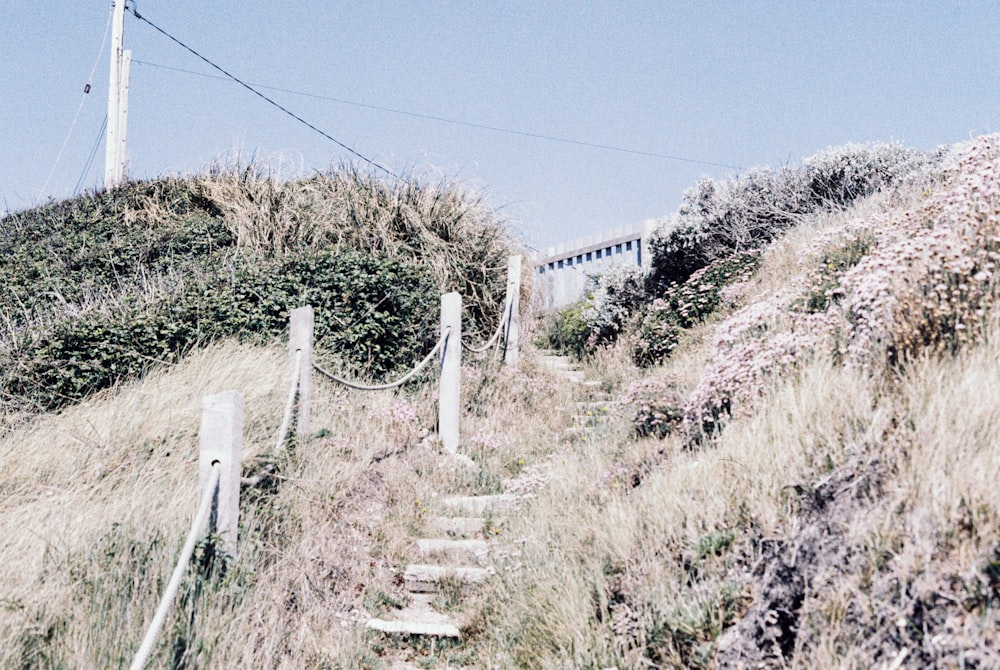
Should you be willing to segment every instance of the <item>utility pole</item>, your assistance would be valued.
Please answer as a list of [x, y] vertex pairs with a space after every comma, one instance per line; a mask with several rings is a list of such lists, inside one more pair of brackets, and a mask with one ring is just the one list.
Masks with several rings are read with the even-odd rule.
[[113, 0], [112, 43], [110, 62], [110, 71], [106, 152], [105, 165], [105, 188], [110, 189], [122, 182], [124, 178], [126, 131], [127, 127], [128, 81], [130, 71], [131, 51], [123, 50], [123, 35], [125, 0]]

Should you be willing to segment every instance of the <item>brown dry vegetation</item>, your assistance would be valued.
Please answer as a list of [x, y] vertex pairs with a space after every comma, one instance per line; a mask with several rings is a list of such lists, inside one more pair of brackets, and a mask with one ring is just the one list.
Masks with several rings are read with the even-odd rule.
[[[527, 351], [519, 372], [476, 360], [464, 367], [463, 448], [480, 468], [457, 468], [427, 436], [436, 416], [432, 386], [374, 395], [347, 392], [321, 381], [314, 392], [316, 430], [279, 458], [278, 476], [243, 492], [240, 557], [229, 566], [201, 547], [152, 663], [155, 667], [388, 668], [400, 657], [427, 668], [1000, 668], [1000, 662], [1000, 338], [995, 281], [988, 275], [1000, 213], [995, 166], [998, 151], [989, 145], [977, 159], [941, 179], [874, 195], [844, 210], [808, 217], [766, 250], [756, 278], [730, 291], [720, 312], [683, 333], [670, 359], [650, 371], [634, 367], [627, 339], [594, 354], [588, 373], [622, 398], [636, 379], [679, 404], [698, 402], [708, 390], [731, 393], [731, 411], [706, 435], [676, 430], [659, 439], [635, 436], [633, 407], [611, 405], [593, 433], [564, 438], [579, 391], [569, 388]], [[55, 415], [37, 416], [0, 440], [0, 576], [0, 665], [8, 668], [123, 666], [135, 651], [195, 508], [198, 408], [201, 396], [235, 387], [247, 395], [245, 474], [267, 462], [286, 393], [282, 348], [221, 343]], [[462, 641], [437, 645], [364, 631], [364, 619], [405, 603], [402, 572], [442, 493], [499, 493], [518, 476], [532, 494], [516, 513], [493, 527], [496, 578], [469, 600], [443, 599], [471, 622]], [[779, 337], [805, 345], [786, 361], [759, 370], [747, 390], [721, 366], [736, 341], [750, 361]], [[859, 323], [847, 308], [879, 277], [882, 334], [862, 357], [849, 355]], [[835, 260], [857, 234], [876, 228], [861, 257], [842, 267]], [[874, 272], [917, 244], [921, 263], [901, 263], [898, 276]], [[963, 173], [983, 187], [962, 191]], [[824, 337], [801, 337], [818, 321]]]

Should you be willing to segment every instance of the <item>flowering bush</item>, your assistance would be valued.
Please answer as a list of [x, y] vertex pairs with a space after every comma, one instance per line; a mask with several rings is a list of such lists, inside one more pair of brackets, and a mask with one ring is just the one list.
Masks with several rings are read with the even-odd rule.
[[831, 353], [835, 361], [876, 371], [896, 365], [924, 351], [953, 352], [977, 336], [996, 300], [998, 285], [996, 272], [1000, 261], [1000, 135], [990, 135], [962, 147], [946, 162], [957, 167], [943, 188], [928, 195], [921, 205], [849, 223], [818, 240], [818, 249], [807, 255], [813, 265], [802, 295], [777, 294], [743, 309], [717, 328], [712, 361], [684, 407], [684, 431], [694, 441], [718, 429], [724, 419], [765, 389], [769, 379], [817, 352]]
[[680, 426], [683, 418], [683, 398], [677, 389], [675, 381], [669, 377], [660, 377], [634, 383], [625, 391], [625, 398], [629, 405], [635, 408], [631, 421], [634, 434], [641, 437], [648, 436], [663, 438]]
[[846, 347], [844, 352], [852, 361], [865, 365], [894, 364], [925, 349], [952, 352], [975, 338], [997, 294], [996, 268], [1000, 260], [1000, 175], [996, 166], [1000, 153], [1000, 135], [983, 136], [959, 153], [960, 172], [951, 187], [930, 197], [920, 209], [903, 213], [888, 221], [897, 232], [893, 235], [880, 234], [885, 239], [877, 253], [871, 254], [843, 277]]
[[733, 412], [747, 405], [767, 387], [767, 381], [774, 375], [791, 368], [798, 362], [812, 355], [826, 338], [825, 313], [804, 315], [802, 327], [791, 331], [786, 327], [788, 296], [778, 294], [770, 299], [755, 303], [742, 310], [717, 328], [713, 344], [713, 357], [701, 380], [685, 403], [683, 423], [684, 433], [691, 444], [701, 441], [702, 437], [716, 432]]
[[633, 359], [638, 366], [647, 367], [661, 362], [669, 356], [677, 345], [680, 330], [688, 328], [702, 321], [719, 307], [723, 300], [722, 289], [727, 286], [747, 280], [760, 265], [760, 255], [755, 252], [745, 252], [721, 259], [694, 273], [682, 284], [671, 284], [662, 298], [657, 298], [645, 308], [638, 323], [633, 348]]

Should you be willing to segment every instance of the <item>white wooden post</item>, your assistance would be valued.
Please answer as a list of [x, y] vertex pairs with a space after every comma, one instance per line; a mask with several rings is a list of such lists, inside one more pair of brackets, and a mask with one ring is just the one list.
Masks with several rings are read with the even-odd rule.
[[[215, 520], [209, 529], [222, 537], [222, 550], [231, 557], [236, 556], [239, 508], [244, 410], [243, 396], [237, 390], [204, 397], [200, 433], [199, 476], [199, 496], [209, 495], [216, 496], [211, 517]], [[222, 468], [217, 491], [205, 490], [211, 478], [211, 469], [216, 462]]]
[[444, 447], [450, 453], [457, 453], [459, 441], [460, 383], [462, 323], [462, 297], [458, 292], [444, 294], [441, 299], [441, 336], [448, 334], [441, 353], [441, 371], [440, 375], [438, 432]]
[[506, 367], [517, 367], [518, 363], [519, 335], [519, 303], [521, 283], [522, 255], [509, 256], [508, 262], [507, 293], [505, 303], [505, 312], [508, 319], [506, 324], [504, 342], [504, 359]]
[[296, 433], [300, 435], [306, 435], [311, 430], [311, 393], [313, 362], [314, 310], [310, 305], [292, 310], [290, 317], [289, 356], [289, 375], [294, 374], [297, 353], [301, 352], [301, 357], [299, 362], [298, 389], [298, 407], [296, 425]]
[[123, 45], [123, 36], [125, 0], [113, 0], [112, 43], [110, 58], [109, 90], [108, 97], [108, 118], [105, 163], [105, 188], [111, 189], [122, 181], [121, 156], [120, 146], [123, 137], [120, 126], [122, 118], [121, 108]]

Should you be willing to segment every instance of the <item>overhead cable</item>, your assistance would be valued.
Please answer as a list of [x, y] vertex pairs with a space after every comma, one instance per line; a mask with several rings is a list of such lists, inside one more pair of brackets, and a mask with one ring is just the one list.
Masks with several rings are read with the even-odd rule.
[[[113, 9], [113, 5], [108, 16], [100, 48], [89, 76], [85, 85], [83, 91], [79, 104], [72, 122], [50, 171], [39, 193], [40, 197], [44, 198], [50, 181], [59, 163], [77, 124], [86, 100], [91, 88], [96, 70], [104, 51], [109, 30], [112, 21]], [[89, 162], [93, 160], [91, 157], [88, 161], [87, 171], [89, 169]]]
[[378, 163], [338, 140], [329, 134], [262, 93], [251, 85], [238, 78], [197, 51], [138, 13], [134, 6], [126, 7], [136, 18], [152, 27], [152, 28], [204, 62], [214, 69], [222, 73], [227, 78], [238, 84], [302, 124], [374, 167], [403, 182], [407, 180]]
[[79, 194], [82, 185], [89, 173], [106, 131], [108, 120], [106, 113], [96, 139], [89, 156], [74, 188], [73, 195]]
[[[739, 166], [643, 150], [634, 149], [606, 144], [561, 137], [545, 134], [517, 130], [496, 126], [392, 108], [338, 98], [302, 91], [257, 83], [252, 83], [254, 87], [302, 96], [346, 105], [427, 120], [531, 138], [586, 147], [702, 165], [739, 170], [744, 169]], [[224, 80], [228, 78], [197, 71], [146, 61], [133, 60], [133, 63], [189, 74], [206, 78]]]

